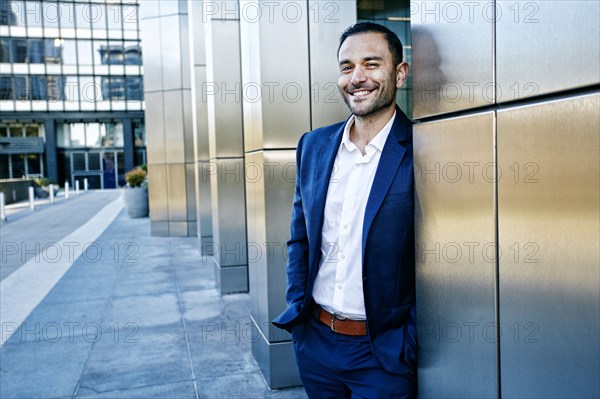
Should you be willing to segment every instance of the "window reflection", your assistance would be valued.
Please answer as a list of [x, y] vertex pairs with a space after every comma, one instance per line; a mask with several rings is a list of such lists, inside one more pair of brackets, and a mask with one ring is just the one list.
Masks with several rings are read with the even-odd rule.
[[108, 4], [106, 7], [107, 13], [107, 17], [108, 29], [113, 30], [121, 30], [122, 26], [122, 16], [121, 12], [122, 6], [118, 4]]
[[90, 29], [91, 25], [90, 10], [89, 4], [75, 3], [75, 19], [77, 28], [86, 29]]
[[43, 23], [45, 28], [59, 28], [59, 18], [60, 20], [59, 13], [59, 7], [57, 2], [49, 2], [47, 1], [43, 3], [42, 14], [44, 20]]
[[65, 39], [62, 43], [61, 55], [62, 63], [65, 65], [77, 65], [77, 48], [75, 40], [69, 39]]
[[80, 39], [77, 40], [78, 56], [78, 61], [79, 65], [92, 65], [92, 49], [90, 40], [85, 40]]
[[42, 12], [41, 1], [29, 0], [24, 3], [25, 5], [25, 12], [27, 24], [28, 27], [41, 27], [43, 22], [42, 21]]
[[60, 24], [61, 28], [75, 28], [75, 14], [74, 5], [70, 3], [61, 2], [59, 3], [60, 17]]

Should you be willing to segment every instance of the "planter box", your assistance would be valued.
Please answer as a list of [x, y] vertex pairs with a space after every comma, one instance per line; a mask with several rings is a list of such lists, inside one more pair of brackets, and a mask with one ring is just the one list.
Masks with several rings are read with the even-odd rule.
[[125, 208], [130, 218], [136, 218], [147, 217], [149, 213], [148, 198], [148, 193], [147, 188], [143, 188], [137, 187], [134, 188], [130, 187], [125, 188], [121, 189], [121, 194]]

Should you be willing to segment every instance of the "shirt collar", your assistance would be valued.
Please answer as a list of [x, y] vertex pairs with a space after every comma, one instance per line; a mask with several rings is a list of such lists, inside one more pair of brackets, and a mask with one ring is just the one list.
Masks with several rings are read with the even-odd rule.
[[[380, 130], [366, 147], [367, 152], [371, 145], [380, 151], [384, 151], [383, 150], [385, 143], [393, 125], [396, 115], [396, 110], [391, 118], [385, 126]], [[355, 117], [356, 116], [352, 115], [347, 122], [344, 128], [342, 139], [342, 145], [350, 152], [357, 148], [355, 144], [351, 142], [350, 137], [349, 139], [350, 130], [355, 121]]]

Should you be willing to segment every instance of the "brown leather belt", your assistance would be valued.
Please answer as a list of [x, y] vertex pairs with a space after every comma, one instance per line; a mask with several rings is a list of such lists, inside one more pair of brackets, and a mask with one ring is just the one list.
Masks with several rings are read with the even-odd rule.
[[341, 319], [337, 316], [330, 313], [318, 305], [315, 304], [314, 311], [314, 316], [333, 331], [340, 334], [355, 336], [367, 336], [367, 330], [366, 321], [360, 320]]

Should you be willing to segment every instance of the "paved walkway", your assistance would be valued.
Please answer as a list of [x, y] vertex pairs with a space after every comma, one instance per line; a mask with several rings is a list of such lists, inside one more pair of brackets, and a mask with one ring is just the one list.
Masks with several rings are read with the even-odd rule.
[[[196, 238], [164, 238], [150, 237], [149, 219], [129, 219], [121, 207], [117, 192], [104, 191], [86, 193], [34, 212], [24, 211], [0, 224], [2, 308], [0, 318], [2, 333], [0, 352], [0, 398], [307, 398], [302, 387], [269, 392], [251, 353], [251, 341], [256, 338], [249, 316], [249, 296], [245, 294], [220, 296], [215, 288], [211, 259], [199, 256]], [[17, 310], [6, 310], [5, 304], [20, 298], [25, 302], [39, 294], [40, 299], [20, 324], [15, 321]], [[5, 301], [5, 295], [19, 280], [32, 282]], [[57, 282], [40, 295], [45, 282], [59, 274], [55, 269], [62, 269]], [[74, 247], [78, 247], [81, 255], [69, 252]], [[65, 241], [73, 239], [74, 231], [80, 241]], [[103, 221], [93, 217], [100, 213]], [[37, 244], [40, 252], [32, 253]]]

